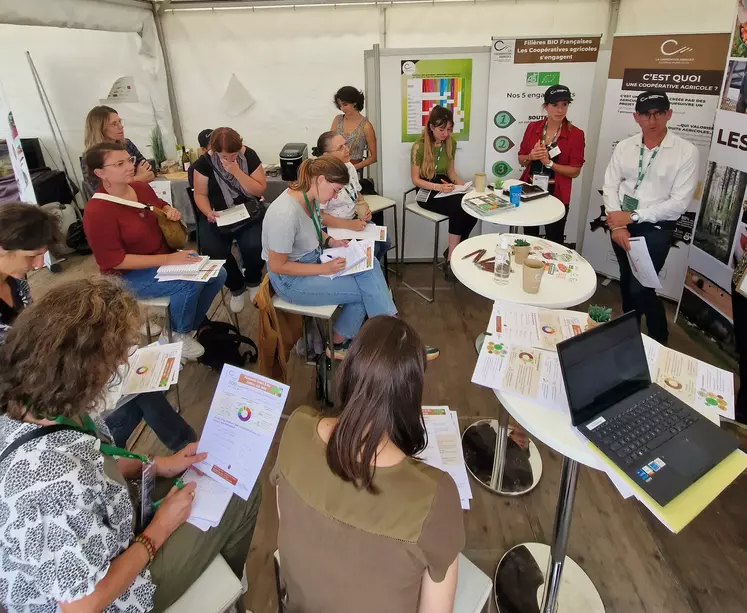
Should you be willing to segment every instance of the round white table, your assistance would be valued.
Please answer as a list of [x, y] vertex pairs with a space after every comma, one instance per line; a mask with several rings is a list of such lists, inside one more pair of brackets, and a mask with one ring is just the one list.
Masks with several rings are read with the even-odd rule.
[[[555, 267], [555, 274], [544, 273], [538, 294], [528, 294], [522, 288], [522, 266], [512, 265], [508, 285], [498, 285], [493, 280], [493, 273], [483, 270], [475, 265], [473, 251], [486, 249], [481, 259], [492, 257], [501, 234], [488, 234], [473, 237], [460, 243], [452, 253], [451, 268], [457, 279], [474, 292], [492, 300], [500, 300], [548, 308], [566, 308], [588, 300], [596, 292], [597, 277], [591, 265], [576, 252], [556, 243], [523, 235], [507, 234], [511, 246], [516, 238], [523, 238], [533, 245], [542, 246], [541, 250], [533, 253]], [[530, 438], [523, 449], [510, 438], [509, 414], [501, 408], [498, 418], [478, 421], [466, 428], [463, 435], [464, 459], [469, 471], [476, 480], [496, 494], [514, 496], [524, 494], [535, 488], [542, 474], [542, 462], [536, 445]], [[486, 334], [481, 334], [475, 342], [478, 354]], [[569, 274], [575, 275], [574, 280], [560, 277]]]
[[[510, 611], [530, 611], [544, 613], [604, 613], [604, 605], [590, 578], [574, 561], [566, 556], [567, 546], [580, 463], [602, 471], [604, 467], [601, 460], [593, 454], [573, 426], [568, 412], [543, 407], [524, 398], [495, 391], [497, 397], [505, 409], [526, 431], [564, 456], [551, 545], [536, 543], [523, 543], [515, 546], [505, 553], [494, 573], [494, 600], [499, 613]], [[526, 602], [526, 594], [533, 594], [536, 590], [536, 602]]]
[[[482, 222], [509, 226], [511, 232], [516, 232], [521, 227], [533, 227], [545, 225], [561, 220], [565, 212], [565, 205], [557, 198], [551, 195], [527, 202], [522, 202], [519, 207], [512, 208], [490, 215], [482, 215], [472, 209], [464, 203], [465, 199], [486, 195], [491, 190], [481, 193], [474, 190], [464, 195], [461, 206], [466, 213]], [[521, 182], [516, 180], [506, 180], [502, 186], [508, 187], [512, 184]]]

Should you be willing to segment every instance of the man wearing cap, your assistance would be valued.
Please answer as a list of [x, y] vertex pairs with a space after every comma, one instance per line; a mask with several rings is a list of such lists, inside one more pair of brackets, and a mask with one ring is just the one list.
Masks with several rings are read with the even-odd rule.
[[[572, 180], [580, 174], [584, 161], [585, 138], [582, 130], [572, 125], [566, 117], [572, 98], [569, 88], [563, 85], [554, 85], [545, 91], [543, 108], [547, 114], [546, 118], [528, 124], [518, 153], [519, 163], [525, 168], [520, 180], [537, 185], [548, 191], [565, 205], [565, 213], [563, 218], [545, 226], [545, 235], [549, 240], [563, 244], [565, 236], [565, 227], [571, 195]], [[524, 230], [527, 235], [538, 236], [539, 227], [528, 227]]]
[[635, 310], [639, 320], [645, 314], [648, 335], [664, 345], [668, 339], [668, 328], [664, 306], [653, 288], [643, 287], [632, 273], [626, 252], [630, 250], [630, 237], [645, 237], [647, 247], [657, 274], [662, 268], [666, 260], [676, 222], [689, 206], [698, 181], [698, 151], [692, 143], [668, 131], [667, 124], [672, 115], [669, 99], [664, 91], [650, 90], [638, 95], [634, 117], [642, 132], [618, 142], [606, 171], [603, 193], [612, 246], [620, 267], [620, 281], [623, 311]]
[[[203, 129], [198, 135], [198, 143], [200, 147], [202, 155], [206, 154], [209, 150], [210, 137], [212, 133], [213, 129]], [[190, 165], [190, 167], [188, 170], [188, 182], [190, 187], [193, 188], [194, 186], [193, 180], [194, 172], [194, 165]]]

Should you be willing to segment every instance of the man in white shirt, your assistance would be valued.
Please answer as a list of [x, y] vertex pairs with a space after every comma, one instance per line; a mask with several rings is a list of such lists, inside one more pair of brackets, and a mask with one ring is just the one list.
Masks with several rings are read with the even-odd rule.
[[612, 245], [620, 267], [620, 279], [623, 311], [635, 310], [639, 320], [645, 314], [648, 334], [660, 343], [667, 344], [668, 328], [664, 306], [654, 289], [643, 287], [632, 274], [626, 252], [630, 250], [629, 238], [643, 236], [657, 274], [664, 266], [677, 220], [688, 208], [698, 181], [698, 152], [693, 144], [667, 130], [667, 123], [672, 115], [669, 99], [663, 91], [648, 90], [639, 95], [636, 103], [634, 117], [642, 132], [618, 142], [606, 171], [603, 192], [608, 226], [611, 235]]

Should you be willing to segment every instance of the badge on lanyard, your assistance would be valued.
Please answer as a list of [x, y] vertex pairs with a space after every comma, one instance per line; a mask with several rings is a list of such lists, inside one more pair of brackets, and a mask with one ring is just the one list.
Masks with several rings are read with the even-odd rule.
[[626, 194], [623, 198], [622, 204], [621, 205], [621, 209], [626, 212], [630, 212], [635, 211], [638, 207], [639, 201], [636, 197]]
[[555, 146], [548, 150], [548, 154], [550, 158], [554, 158], [561, 154], [561, 150], [557, 144]]
[[154, 513], [152, 502], [152, 494], [156, 477], [156, 469], [154, 461], [149, 461], [142, 466], [140, 499], [141, 507], [140, 512], [141, 528], [146, 527], [150, 521]]

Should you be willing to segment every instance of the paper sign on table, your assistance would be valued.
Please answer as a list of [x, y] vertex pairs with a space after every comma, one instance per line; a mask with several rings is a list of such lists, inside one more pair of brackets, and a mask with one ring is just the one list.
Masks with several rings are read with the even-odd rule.
[[172, 383], [177, 382], [181, 358], [182, 342], [169, 344], [156, 344], [138, 349], [129, 360], [129, 368], [121, 389], [121, 395], [162, 391], [167, 391]]
[[219, 227], [229, 226], [249, 218], [250, 216], [245, 205], [238, 205], [221, 211], [217, 211], [214, 213], [216, 220], [216, 225]]
[[337, 247], [324, 250], [320, 258], [322, 263], [330, 261], [336, 258], [345, 258], [346, 262], [345, 267], [342, 271], [329, 275], [322, 275], [330, 279], [366, 271], [373, 269], [374, 251], [374, 241], [370, 240], [351, 240], [346, 247]]
[[353, 239], [364, 240], [369, 240], [385, 242], [387, 237], [387, 226], [378, 226], [369, 222], [362, 231], [357, 231], [344, 228], [327, 228], [328, 235], [339, 240]]
[[287, 385], [226, 363], [223, 368], [210, 408], [197, 451], [208, 453], [208, 458], [195, 466], [200, 470], [242, 498], [247, 499], [255, 484], [270, 448], [289, 390]]
[[642, 286], [649, 288], [660, 289], [662, 286], [654, 267], [650, 254], [647, 247], [645, 237], [632, 237], [629, 239], [630, 249], [627, 254], [632, 273]]

